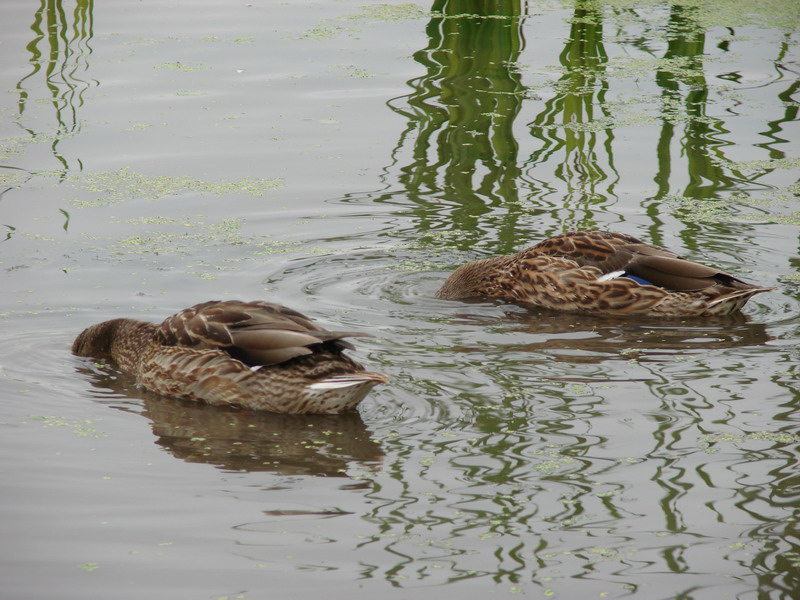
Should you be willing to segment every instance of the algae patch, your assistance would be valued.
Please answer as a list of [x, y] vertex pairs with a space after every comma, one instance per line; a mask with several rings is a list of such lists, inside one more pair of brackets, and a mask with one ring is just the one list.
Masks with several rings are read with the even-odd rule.
[[[774, 223], [793, 226], [800, 225], [800, 211], [794, 210], [797, 191], [797, 184], [783, 189], [773, 190], [757, 198], [741, 195], [735, 195], [724, 199], [712, 198], [699, 199], [682, 196], [669, 196], [662, 198], [678, 218], [687, 222], [701, 223], [744, 222]], [[759, 161], [765, 163], [769, 161]]]
[[189, 255], [195, 252], [198, 247], [225, 246], [240, 246], [246, 243], [239, 231], [243, 223], [241, 219], [235, 218], [225, 219], [221, 222], [208, 224], [202, 221], [194, 221], [187, 219], [179, 223], [177, 220], [160, 217], [148, 217], [127, 221], [132, 224], [163, 225], [181, 225], [185, 230], [177, 231], [148, 231], [120, 239], [112, 248], [113, 255]]
[[410, 3], [396, 5], [386, 4], [381, 4], [369, 5], [360, 7], [361, 12], [344, 18], [347, 20], [352, 21], [387, 22], [424, 18], [427, 14], [422, 8], [415, 4]]
[[699, 223], [712, 223], [723, 222], [732, 220], [736, 206], [732, 201], [720, 199], [700, 199], [681, 196], [669, 196], [662, 199], [671, 206], [671, 211], [684, 221]]
[[[265, 235], [246, 235], [241, 231], [246, 221], [240, 218], [228, 218], [218, 222], [208, 222], [203, 214], [192, 217], [174, 218], [159, 216], [138, 217], [124, 220], [125, 224], [143, 227], [135, 233], [93, 248], [99, 255], [120, 261], [130, 260], [135, 257], [138, 264], [148, 261], [154, 270], [168, 271], [178, 269], [202, 279], [210, 280], [216, 279], [219, 272], [239, 270], [241, 263], [260, 262], [266, 256], [296, 251], [302, 244], [298, 242], [277, 240]], [[305, 252], [312, 254], [323, 254], [323, 249], [303, 247]], [[101, 242], [97, 237], [83, 235], [87, 242]], [[176, 260], [176, 256], [187, 261]]]
[[415, 4], [407, 3], [398, 5], [381, 4], [362, 6], [359, 13], [345, 16], [335, 20], [326, 19], [302, 34], [301, 38], [319, 41], [335, 38], [341, 34], [347, 34], [354, 36], [360, 31], [358, 28], [340, 25], [333, 21], [349, 23], [377, 23], [398, 22], [406, 20], [424, 18], [428, 13]]
[[709, 434], [705, 435], [698, 439], [698, 446], [702, 448], [707, 449], [718, 444], [731, 444], [739, 447], [747, 441], [762, 442], [773, 444], [780, 446], [800, 443], [800, 436], [787, 432], [758, 431], [746, 434], [723, 433]]
[[735, 172], [742, 173], [748, 171], [758, 174], [768, 173], [774, 170], [800, 170], [800, 158], [790, 157], [784, 157], [777, 159], [754, 160], [746, 161], [719, 161], [719, 164], [728, 168]]
[[15, 187], [19, 186], [28, 180], [30, 176], [26, 173], [20, 172], [5, 172], [0, 174], [0, 186], [5, 187]]
[[64, 417], [49, 415], [51, 416], [47, 416], [32, 415], [29, 417], [33, 420], [41, 421], [43, 427], [65, 427], [71, 430], [77, 437], [95, 438], [106, 437], [107, 433], [99, 432], [94, 426], [94, 421], [86, 419], [71, 419]]
[[[770, 27], [786, 31], [795, 30], [800, 22], [800, 13], [797, 9], [797, 0], [739, 0], [735, 2], [728, 0], [671, 0], [666, 3], [654, 0], [597, 0], [579, 3], [584, 7], [597, 10], [606, 9], [601, 13], [604, 17], [613, 14], [616, 19], [623, 18], [628, 21], [639, 22], [648, 18], [641, 13], [650, 5], [655, 8], [665, 4], [674, 12], [679, 11], [685, 22], [684, 26], [687, 31], [701, 33], [713, 27], [726, 27], [730, 28], [747, 26]], [[595, 17], [584, 17], [583, 22], [593, 23], [600, 19], [599, 15]], [[562, 3], [569, 8], [574, 7], [574, 3]]]
[[375, 76], [370, 72], [362, 68], [360, 68], [354, 65], [336, 65], [345, 72], [347, 77], [355, 78], [359, 78], [363, 79]]
[[175, 62], [171, 62], [161, 63], [153, 66], [156, 69], [166, 69], [184, 72], [191, 72], [207, 70], [211, 67], [200, 63], [194, 65], [185, 63]]
[[139, 198], [156, 199], [188, 193], [197, 193], [214, 195], [233, 194], [248, 194], [254, 196], [262, 196], [285, 185], [285, 180], [281, 178], [255, 178], [249, 177], [236, 181], [227, 181], [213, 182], [186, 176], [165, 175], [151, 176], [133, 171], [128, 166], [115, 171], [106, 171], [68, 178], [81, 190], [96, 196], [91, 200], [72, 200], [72, 204], [79, 207], [107, 206]]

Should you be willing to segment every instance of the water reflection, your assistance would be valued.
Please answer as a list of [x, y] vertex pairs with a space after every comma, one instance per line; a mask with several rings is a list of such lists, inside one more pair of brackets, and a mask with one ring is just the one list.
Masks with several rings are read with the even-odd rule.
[[[731, 127], [717, 109], [728, 82], [742, 76], [730, 72], [717, 77], [725, 83], [709, 82], [705, 70], [708, 52], [702, 9], [672, 3], [658, 40], [619, 33], [632, 19], [646, 29], [649, 25], [634, 11], [576, 2], [559, 57], [560, 76], [551, 82], [537, 73], [526, 73], [523, 30], [538, 18], [518, 1], [508, 0], [476, 5], [466, 0], [436, 0], [427, 27], [428, 46], [413, 55], [425, 74], [408, 82], [412, 92], [389, 102], [389, 107], [406, 120], [406, 127], [397, 142], [385, 178], [388, 190], [370, 195], [374, 201], [410, 206], [418, 232], [439, 230], [455, 234], [443, 239], [451, 246], [466, 251], [490, 236], [494, 254], [519, 249], [519, 236], [530, 227], [543, 236], [559, 230], [597, 227], [618, 200], [617, 189], [622, 177], [614, 155], [620, 153], [616, 130], [624, 124], [646, 129], [653, 107], [657, 112], [657, 141], [651, 145], [655, 154], [654, 192], [641, 206], [652, 223], [649, 233], [654, 243], [663, 243], [664, 199], [675, 196], [699, 201], [735, 197], [769, 188], [757, 181], [774, 169], [768, 166], [748, 175], [726, 155], [735, 147]], [[786, 108], [782, 117], [766, 124], [765, 141], [754, 145], [768, 150], [770, 159], [785, 158], [784, 139], [776, 134], [798, 114], [792, 98], [799, 84], [794, 80], [776, 96]], [[684, 224], [686, 245], [696, 247], [697, 211], [668, 209]], [[634, 62], [642, 59], [648, 70], [642, 75], [624, 59], [609, 60], [606, 44], [628, 46]], [[526, 127], [531, 139], [523, 140], [515, 124], [524, 109], [537, 111]], [[730, 226], [716, 219], [713, 226], [731, 237]], [[621, 28], [606, 41], [606, 25]], [[521, 145], [535, 148], [526, 156], [520, 156]], [[781, 57], [787, 54], [787, 41], [781, 42]], [[533, 77], [533, 83], [523, 83], [523, 76]], [[650, 84], [652, 93], [637, 90]], [[630, 84], [631, 78], [646, 80]]]
[[373, 469], [377, 468], [383, 455], [380, 445], [371, 438], [371, 434], [357, 412], [341, 415], [280, 415], [220, 408], [196, 403], [191, 404], [162, 398], [146, 399], [146, 408], [143, 414], [152, 421], [153, 432], [158, 438], [157, 443], [176, 457], [189, 462], [201, 462], [236, 471], [268, 471], [284, 475], [304, 475], [346, 477], [351, 462], [368, 463]]
[[509, 392], [502, 404], [487, 405], [487, 397], [471, 399], [482, 408], [468, 430], [421, 437], [410, 434], [386, 441], [386, 453], [398, 457], [368, 495], [375, 506], [368, 515], [378, 531], [364, 541], [364, 548], [379, 547], [395, 559], [389, 569], [370, 562], [373, 575], [400, 584], [403, 580], [424, 579], [427, 584], [486, 578], [497, 584], [524, 585], [532, 583], [574, 597], [593, 597], [591, 580], [600, 577], [603, 593], [635, 587], [645, 574], [648, 584], [669, 573], [671, 590], [716, 585], [710, 573], [730, 572], [729, 559], [766, 585], [789, 590], [797, 576], [764, 568], [786, 552], [796, 557], [797, 545], [785, 536], [791, 524], [777, 525], [787, 506], [773, 495], [780, 489], [787, 503], [796, 478], [791, 471], [797, 463], [797, 437], [790, 426], [781, 431], [727, 434], [741, 426], [735, 406], [748, 392], [742, 377], [724, 373], [711, 361], [656, 374], [643, 385], [614, 386], [604, 393], [587, 387], [582, 391], [536, 382], [527, 365], [510, 361], [486, 366]]
[[[402, 364], [430, 404], [455, 403], [459, 419], [439, 409], [382, 441], [387, 456], [383, 472], [374, 478], [365, 520], [372, 526], [357, 547], [362, 579], [384, 579], [396, 587], [487, 580], [518, 594], [539, 588], [542, 596], [586, 597], [634, 595], [643, 581], [643, 597], [664, 584], [673, 597], [719, 597], [719, 573], [737, 582], [731, 598], [759, 588], [789, 590], [797, 576], [769, 570], [772, 565], [788, 566], [798, 549], [785, 522], [799, 457], [792, 422], [775, 423], [775, 397], [786, 397], [796, 413], [798, 397], [791, 384], [766, 382], [762, 375], [773, 370], [775, 330], [744, 315], [689, 322], [571, 315], [463, 305], [450, 309], [413, 295], [407, 280], [373, 272], [368, 290], [353, 285], [342, 267], [326, 273], [289, 273], [322, 298], [321, 289], [357, 289], [379, 323], [396, 322], [395, 335], [381, 342], [389, 361]], [[523, 19], [519, 2], [499, 2], [477, 8], [473, 2], [434, 2], [426, 48], [413, 55], [425, 72], [409, 82], [410, 93], [389, 103], [407, 121], [385, 173], [387, 190], [368, 199], [408, 208], [416, 230], [402, 232], [404, 243], [471, 250], [488, 238], [492, 254], [517, 250], [527, 228], [585, 227], [608, 219], [622, 178], [613, 102], [640, 91], [610, 70], [606, 47], [630, 44], [626, 39], [603, 39], [619, 10], [576, 2], [559, 57], [560, 76], [546, 87], [550, 98], [539, 102], [522, 81]], [[713, 199], [763, 187], [733, 168], [727, 156], [733, 137], [713, 102], [713, 83], [705, 72], [706, 36], [695, 9], [670, 4], [656, 41], [636, 39], [630, 45], [652, 58], [641, 81], [651, 98], [634, 98], [639, 107], [656, 99], [655, 138], [642, 146], [656, 155], [654, 198], [644, 204], [653, 242], [663, 244], [665, 196]], [[684, 214], [684, 245], [732, 253], [732, 238], [744, 244], [754, 227], [717, 222], [718, 235], [694, 236], [698, 224]], [[537, 111], [527, 124], [525, 145], [513, 126], [525, 109]], [[527, 158], [520, 158], [520, 147], [536, 146]]]
[[[122, 374], [118, 376], [99, 370], [94, 371], [81, 367], [77, 371], [94, 387], [95, 396], [118, 409], [141, 414], [150, 419], [157, 444], [177, 458], [194, 463], [205, 463], [227, 470], [242, 471], [263, 471], [286, 475], [302, 475], [347, 477], [349, 468], [355, 462], [370, 470], [378, 469], [383, 455], [381, 446], [375, 441], [357, 412], [341, 415], [282, 415], [221, 407], [157, 396], [136, 388], [132, 379]], [[144, 403], [144, 410], [140, 409], [138, 403], [131, 404], [121, 398], [140, 398]]]
[[659, 198], [671, 194], [670, 183], [672, 172], [671, 159], [675, 125], [682, 122], [684, 113], [688, 119], [680, 140], [682, 154], [687, 162], [689, 180], [683, 193], [687, 197], [700, 199], [717, 198], [720, 193], [735, 189], [744, 181], [723, 169], [720, 161], [725, 158], [725, 149], [734, 143], [723, 138], [728, 132], [722, 119], [708, 117], [709, 88], [703, 69], [706, 33], [698, 26], [697, 7], [684, 7], [680, 5], [671, 5], [668, 26], [671, 33], [663, 59], [664, 67], [656, 71], [656, 82], [661, 90], [661, 130], [657, 146], [659, 170], [655, 177]]
[[604, 45], [602, 11], [598, 8], [584, 7], [583, 3], [577, 3], [571, 21], [569, 34], [559, 58], [563, 74], [553, 86], [556, 93], [544, 103], [544, 107], [529, 125], [531, 135], [542, 144], [526, 162], [525, 170], [534, 181], [537, 167], [551, 161], [550, 170], [564, 185], [563, 190], [547, 189], [542, 180], [540, 202], [552, 194], [557, 197], [548, 201], [556, 219], [568, 222], [570, 226], [579, 229], [597, 227], [597, 222], [591, 218], [593, 211], [601, 210], [613, 199], [615, 184], [620, 180], [614, 164], [613, 152], [614, 132], [610, 115], [605, 106], [609, 85], [604, 73], [608, 59]]
[[[566, 598], [619, 597], [661, 589], [673, 597], [721, 598], [719, 579], [730, 579], [741, 597], [763, 587], [788, 595], [798, 586], [797, 547], [788, 516], [797, 503], [797, 442], [776, 437], [797, 428], [796, 374], [792, 362], [775, 367], [774, 329], [740, 315], [689, 324], [639, 321], [443, 303], [432, 299], [440, 274], [420, 273], [420, 257], [436, 253], [440, 237], [420, 250], [419, 236], [405, 231], [406, 247], [379, 252], [380, 242], [362, 232], [357, 252], [299, 258], [277, 273], [273, 282], [284, 296], [324, 305], [325, 314], [344, 314], [356, 327], [381, 333], [369, 347], [378, 363], [399, 374], [395, 389], [433, 407], [414, 420], [398, 408], [364, 410], [369, 426], [382, 437], [378, 445], [358, 414], [338, 418], [264, 415], [152, 397], [137, 390], [128, 379], [97, 373], [77, 379], [95, 381], [94, 399], [149, 418], [157, 444], [175, 458], [224, 470], [340, 478], [357, 466], [368, 475], [341, 495], [348, 481], [303, 478], [284, 484], [286, 495], [263, 490], [264, 477], [225, 482], [234, 495], [246, 488], [259, 500], [276, 504], [266, 526], [253, 528], [233, 554], [257, 547], [274, 567], [276, 585], [290, 586], [313, 577], [312, 569], [340, 570], [322, 583], [356, 581], [360, 587], [370, 578], [397, 588], [469, 582], [472, 596], [503, 592]], [[394, 155], [401, 191], [388, 192], [378, 199], [402, 204], [407, 195], [418, 232], [461, 233], [444, 242], [466, 251], [488, 237], [494, 253], [518, 249], [531, 214], [538, 228], [593, 225], [599, 210], [611, 208], [620, 177], [614, 159], [614, 132], [605, 104], [609, 91], [604, 14], [590, 7], [575, 9], [559, 59], [563, 71], [553, 85], [554, 92], [520, 128], [522, 109], [537, 102], [522, 84], [518, 62], [524, 43], [519, 2], [496, 3], [500, 19], [475, 16], [473, 2], [436, 2], [448, 14], [429, 20], [429, 45], [415, 56], [427, 70], [392, 107], [409, 120]], [[742, 183], [709, 158], [728, 148], [721, 120], [707, 120], [705, 74], [654, 74], [665, 102], [705, 124], [683, 135], [666, 115], [660, 124], [659, 194], [674, 193], [676, 144], [696, 156], [685, 159], [690, 178], [687, 194], [727, 193]], [[229, 532], [214, 524], [177, 566], [177, 572], [201, 558], [240, 573], [251, 569], [229, 563]], [[683, 26], [688, 46], [669, 45], [666, 58], [684, 57], [698, 67], [704, 45], [676, 15], [672, 26]], [[7, 372], [20, 372], [13, 360], [30, 362], [29, 382], [44, 379], [38, 364], [60, 365], [62, 360], [30, 361], [16, 340], [9, 346]], [[214, 469], [192, 469], [199, 490], [220, 487]], [[172, 536], [204, 519], [173, 525], [167, 505], [160, 522]], [[248, 512], [241, 502], [213, 506], [214, 512]], [[662, 227], [656, 204], [649, 205], [656, 242]], [[520, 130], [536, 148], [520, 160]], [[397, 221], [386, 217], [386, 235], [397, 235]], [[790, 334], [783, 356], [797, 358]], [[299, 517], [345, 515], [353, 518], [304, 520]], [[64, 102], [81, 102], [61, 88]], [[730, 240], [718, 242], [720, 251], [730, 251]], [[762, 439], [742, 435], [766, 430]], [[180, 507], [197, 506], [181, 496]], [[70, 112], [57, 117], [68, 126]]]
[[[32, 140], [44, 137], [50, 141], [51, 153], [63, 167], [64, 175], [72, 166], [59, 148], [62, 139], [80, 130], [81, 122], [78, 116], [78, 109], [83, 106], [85, 92], [100, 82], [88, 77], [89, 59], [92, 52], [91, 42], [93, 35], [93, 0], [76, 0], [71, 16], [64, 9], [64, 0], [41, 0], [39, 7], [35, 12], [31, 29], [36, 36], [26, 47], [30, 55], [31, 71], [17, 82], [19, 124], [29, 135]], [[55, 118], [55, 131], [42, 132], [25, 125], [23, 119], [35, 92], [36, 78], [39, 74], [43, 77]]]
[[[508, 311], [497, 317], [465, 312], [452, 316], [452, 322], [489, 331], [501, 326], [504, 335], [520, 333], [527, 334], [525, 343], [501, 344], [505, 351], [544, 352], [547, 358], [578, 363], [600, 363], [622, 357], [646, 361], [659, 356], [665, 357], [730, 348], [762, 346], [771, 340], [764, 323], [754, 322], [747, 316], [741, 313], [696, 321], [675, 319], [667, 323], [662, 322], [654, 323], [653, 319], [556, 313], [527, 307], [522, 311]], [[473, 347], [458, 346], [451, 349], [456, 352], [486, 352], [485, 344]]]
[[[524, 44], [522, 33], [523, 13], [520, 0], [501, 0], [477, 5], [469, 0], [436, 0], [431, 8], [432, 16], [426, 28], [429, 39], [428, 46], [413, 56], [425, 69], [425, 75], [408, 82], [413, 91], [407, 96], [390, 101], [388, 106], [408, 121], [393, 153], [403, 191], [417, 206], [414, 210], [421, 231], [444, 226], [463, 232], [467, 245], [485, 234], [492, 207], [503, 207], [505, 215], [497, 225], [498, 236], [511, 248], [517, 231], [516, 220], [520, 213], [518, 184], [521, 172], [517, 162], [518, 146], [512, 129], [526, 93], [519, 74], [514, 68]], [[447, 207], [447, 223], [443, 222], [437, 202]], [[393, 193], [375, 199], [384, 202], [395, 202]]]

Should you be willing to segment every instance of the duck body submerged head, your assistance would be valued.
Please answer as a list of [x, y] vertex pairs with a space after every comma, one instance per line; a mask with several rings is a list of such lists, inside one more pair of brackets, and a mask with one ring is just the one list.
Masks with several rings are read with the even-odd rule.
[[561, 311], [620, 315], [705, 316], [730, 314], [741, 309], [752, 296], [774, 289], [750, 284], [712, 267], [684, 259], [669, 250], [645, 243], [629, 235], [599, 231], [581, 231], [557, 235], [516, 254], [485, 259], [463, 265], [454, 271], [437, 292], [437, 297], [445, 299], [493, 298]]
[[358, 332], [338, 332], [325, 330], [303, 315], [280, 305], [263, 302], [211, 301], [188, 308], [168, 318], [159, 325], [131, 319], [115, 319], [91, 326], [78, 335], [71, 349], [75, 355], [113, 360], [123, 371], [133, 374], [142, 386], [154, 392], [173, 397], [282, 413], [305, 414], [309, 413], [332, 414], [353, 410], [375, 385], [388, 382], [387, 377], [379, 373], [370, 372], [344, 354], [344, 350], [353, 346], [342, 338], [368, 336]]

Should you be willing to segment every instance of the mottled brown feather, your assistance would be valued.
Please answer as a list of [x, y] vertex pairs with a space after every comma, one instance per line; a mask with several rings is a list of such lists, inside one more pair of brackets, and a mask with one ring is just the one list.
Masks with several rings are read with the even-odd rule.
[[73, 354], [113, 360], [122, 370], [133, 374], [143, 387], [164, 395], [222, 405], [237, 405], [249, 408], [285, 413], [338, 413], [355, 408], [373, 386], [387, 382], [385, 375], [363, 371], [363, 367], [345, 355], [343, 349], [351, 346], [341, 338], [369, 335], [355, 332], [337, 332], [325, 330], [302, 314], [277, 304], [263, 302], [211, 301], [188, 308], [164, 320], [160, 326], [131, 319], [117, 319], [97, 324], [85, 330], [76, 338], [72, 348]]
[[[440, 298], [457, 300], [475, 297], [491, 297], [563, 311], [620, 314], [648, 314], [668, 316], [701, 316], [727, 314], [740, 310], [751, 296], [774, 289], [750, 284], [715, 268], [684, 259], [670, 250], [645, 243], [630, 235], [600, 231], [582, 231], [556, 235], [516, 254], [486, 259], [464, 265], [452, 273], [435, 295]], [[645, 280], [652, 285], [643, 285], [627, 277], [614, 275], [623, 272]]]

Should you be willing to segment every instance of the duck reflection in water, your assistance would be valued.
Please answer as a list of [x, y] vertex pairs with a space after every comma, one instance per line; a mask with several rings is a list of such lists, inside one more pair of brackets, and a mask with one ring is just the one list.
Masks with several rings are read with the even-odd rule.
[[771, 340], [764, 323], [752, 322], [750, 317], [740, 312], [729, 315], [705, 317], [702, 321], [671, 319], [668, 323], [656, 322], [649, 316], [618, 316], [568, 313], [555, 313], [546, 309], [528, 308], [524, 310], [505, 311], [502, 317], [468, 313], [455, 314], [451, 321], [474, 327], [479, 332], [474, 345], [468, 343], [450, 348], [451, 352], [468, 353], [486, 353], [486, 332], [496, 332], [497, 347], [504, 352], [545, 352], [550, 359], [577, 364], [599, 364], [606, 361], [637, 356], [638, 362], [673, 360], [676, 355], [700, 355], [715, 350], [730, 348], [763, 346]]
[[372, 439], [372, 435], [356, 410], [340, 415], [281, 415], [262, 412], [221, 408], [203, 404], [162, 398], [148, 398], [144, 415], [151, 419], [154, 434], [158, 437], [157, 443], [176, 457], [188, 462], [212, 464], [227, 470], [244, 471], [267, 471], [287, 475], [307, 475], [337, 477], [346, 477], [348, 465], [355, 462], [367, 464], [368, 468], [377, 468], [383, 455], [380, 445]]
[[352, 411], [339, 415], [289, 415], [213, 405], [161, 396], [140, 388], [129, 375], [110, 370], [79, 367], [78, 372], [93, 385], [95, 399], [121, 411], [139, 414], [149, 419], [157, 444], [179, 459], [192, 463], [205, 463], [228, 471], [271, 472], [282, 475], [303, 475], [347, 478], [349, 469], [357, 465], [369, 471], [379, 469], [384, 455], [381, 446], [373, 439], [374, 435], [365, 425], [358, 411]]

